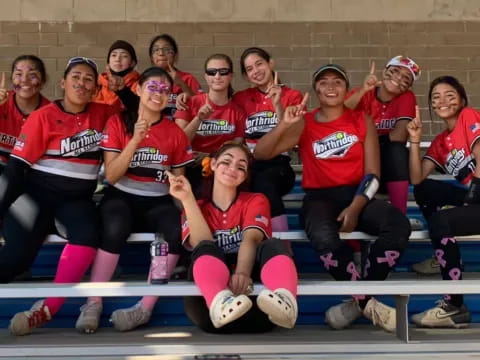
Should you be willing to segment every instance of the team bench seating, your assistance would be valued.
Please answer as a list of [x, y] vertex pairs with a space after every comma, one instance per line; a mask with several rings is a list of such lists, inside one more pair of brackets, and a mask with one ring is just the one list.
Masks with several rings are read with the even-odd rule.
[[[302, 296], [323, 295], [350, 295], [354, 294], [375, 295], [394, 295], [397, 313], [397, 321], [396, 336], [402, 341], [407, 343], [409, 339], [408, 328], [408, 304], [410, 295], [453, 294], [480, 294], [480, 280], [445, 281], [439, 280], [422, 281], [408, 280], [362, 281], [357, 282], [316, 280], [299, 280], [298, 295]], [[180, 297], [201, 295], [196, 285], [191, 282], [181, 281], [174, 281], [164, 285], [151, 285], [145, 282], [110, 282], [67, 284], [39, 283], [16, 283], [0, 285], [0, 298], [24, 298], [55, 297], [87, 297], [91, 296], [112, 297], [124, 297], [149, 295], [158, 296], [171, 296]], [[255, 284], [253, 294], [257, 295], [264, 287], [260, 284]]]

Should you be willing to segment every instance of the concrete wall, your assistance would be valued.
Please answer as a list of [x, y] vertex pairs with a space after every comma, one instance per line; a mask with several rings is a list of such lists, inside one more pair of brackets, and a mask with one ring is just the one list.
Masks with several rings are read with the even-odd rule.
[[[140, 71], [149, 65], [147, 50], [149, 41], [155, 34], [168, 32], [176, 38], [180, 46], [179, 69], [193, 72], [203, 84], [202, 66], [205, 58], [213, 52], [223, 52], [233, 57], [237, 73], [234, 86], [238, 89], [246, 86], [239, 73], [238, 59], [243, 49], [252, 45], [264, 47], [274, 56], [282, 81], [303, 91], [310, 90], [310, 74], [322, 63], [335, 62], [345, 66], [349, 71], [353, 85], [359, 85], [368, 70], [370, 61], [375, 60], [379, 70], [390, 57], [401, 54], [413, 57], [423, 69], [422, 77], [414, 88], [422, 108], [426, 109], [426, 92], [430, 81], [438, 75], [449, 74], [456, 76], [465, 84], [473, 105], [480, 107], [480, 0], [307, 0], [124, 0], [0, 0], [0, 71], [9, 71], [11, 62], [17, 55], [29, 53], [38, 55], [45, 61], [50, 78], [45, 94], [52, 99], [60, 94], [57, 84], [68, 58], [76, 55], [95, 58], [103, 69], [108, 48], [115, 39], [124, 39], [131, 42], [137, 49]], [[437, 134], [443, 123], [434, 121], [427, 124], [425, 134]], [[309, 107], [316, 106], [314, 99]]]

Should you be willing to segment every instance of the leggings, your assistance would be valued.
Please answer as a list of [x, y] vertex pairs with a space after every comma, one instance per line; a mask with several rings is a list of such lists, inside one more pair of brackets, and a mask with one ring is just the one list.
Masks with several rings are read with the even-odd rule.
[[98, 229], [97, 225], [98, 219], [95, 205], [91, 198], [92, 194], [79, 194], [75, 196], [66, 196], [60, 193], [56, 193], [43, 187], [31, 185], [27, 185], [26, 191], [14, 202], [4, 217], [3, 226], [3, 235], [5, 239], [5, 246], [0, 249], [0, 283], [10, 283], [16, 276], [29, 269], [36, 257], [40, 248], [48, 234], [55, 232], [55, 218], [64, 226], [69, 244], [86, 246], [96, 248], [98, 243]]
[[411, 231], [408, 219], [397, 209], [384, 201], [374, 199], [370, 200], [359, 215], [357, 229], [372, 235], [378, 236], [376, 241], [371, 245], [369, 254], [362, 274], [357, 273], [353, 260], [353, 254], [351, 248], [338, 235], [340, 224], [336, 219], [342, 210], [349, 206], [352, 201], [357, 187], [347, 186], [306, 191], [306, 195], [303, 204], [301, 220], [304, 224], [306, 233], [315, 250], [319, 255], [324, 266], [336, 280], [384, 280], [395, 265], [408, 243], [409, 236]]
[[251, 191], [264, 194], [269, 200], [271, 208], [271, 214], [272, 218], [285, 214], [285, 208], [283, 202], [282, 197], [290, 192], [294, 185], [295, 181], [295, 174], [289, 162], [289, 157], [281, 155], [271, 160], [265, 161], [256, 161], [253, 163], [251, 180]]
[[[276, 326], [269, 320], [268, 316], [259, 309], [256, 303], [256, 296], [252, 300], [253, 306], [247, 313], [240, 318], [220, 328], [215, 328], [210, 319], [209, 310], [203, 297], [185, 297], [184, 301], [186, 314], [195, 325], [204, 331], [210, 333], [259, 333], [271, 331]], [[276, 239], [270, 239], [262, 242], [257, 248], [255, 264], [252, 273], [252, 279], [255, 281], [260, 279], [260, 272], [265, 264], [272, 258], [278, 255], [284, 255], [289, 256], [280, 240]], [[203, 241], [192, 251], [192, 263], [189, 273], [189, 278], [193, 280], [193, 265], [198, 258], [204, 255], [209, 255], [219, 259], [230, 267], [236, 263], [236, 254], [226, 254], [212, 241]]]
[[171, 196], [167, 195], [159, 197], [149, 197], [130, 194], [119, 190], [113, 187], [109, 187], [106, 191], [99, 208], [101, 223], [101, 234], [100, 248], [110, 253], [119, 254], [123, 246], [132, 232], [147, 232], [162, 233], [169, 246], [169, 252], [175, 254], [180, 254], [181, 247], [180, 212], [175, 205]]
[[[464, 206], [464, 200], [467, 190], [451, 184], [436, 180], [426, 179], [423, 182], [415, 186], [414, 190], [415, 198], [422, 212], [428, 223], [430, 236], [441, 271], [443, 280], [458, 280], [462, 278], [463, 265], [459, 246], [454, 236], [463, 236], [476, 234], [480, 234], [480, 204], [475, 204]], [[447, 295], [447, 300], [450, 300], [453, 305], [460, 306], [463, 302], [463, 295]], [[456, 207], [442, 210], [439, 209], [446, 205], [452, 205]]]
[[381, 175], [382, 183], [394, 181], [409, 181], [409, 165], [408, 158], [409, 154], [404, 142], [394, 142], [390, 141], [388, 134], [379, 136], [381, 164]]

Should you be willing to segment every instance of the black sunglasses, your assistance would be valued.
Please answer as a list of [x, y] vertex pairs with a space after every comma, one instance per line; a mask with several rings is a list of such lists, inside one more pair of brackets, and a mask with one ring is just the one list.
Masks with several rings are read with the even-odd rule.
[[227, 68], [207, 68], [205, 71], [205, 73], [209, 76], [215, 76], [218, 72], [221, 76], [225, 76], [231, 73], [232, 72], [231, 69]]

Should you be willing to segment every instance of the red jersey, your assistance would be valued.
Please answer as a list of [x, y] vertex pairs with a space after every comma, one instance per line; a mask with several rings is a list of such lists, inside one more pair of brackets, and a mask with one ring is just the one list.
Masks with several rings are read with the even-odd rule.
[[[209, 119], [202, 121], [192, 142], [192, 150], [207, 153], [211, 153], [215, 151], [226, 141], [232, 140], [238, 137], [243, 138], [245, 131], [244, 127], [246, 115], [242, 108], [230, 101], [225, 105], [219, 106], [210, 101], [213, 112]], [[188, 99], [187, 103], [188, 109], [183, 111], [178, 110], [175, 115], [175, 119], [182, 119], [190, 122], [197, 115], [199, 110], [206, 102], [206, 98], [209, 94], [198, 94]]]
[[75, 114], [65, 112], [62, 107], [60, 101], [56, 101], [33, 112], [25, 123], [16, 142], [11, 156], [19, 159], [27, 163], [35, 170], [41, 173], [81, 180], [91, 180], [96, 182], [98, 172], [102, 158], [99, 146], [106, 120], [112, 115], [113, 109], [107, 104], [89, 103], [83, 112]]
[[[151, 125], [147, 135], [138, 146], [126, 172], [113, 186], [121, 191], [142, 196], [163, 196], [169, 193], [168, 177], [165, 171], [175, 168], [184, 166], [193, 160], [193, 154], [188, 140], [184, 132], [175, 124], [167, 119], [163, 119]], [[120, 114], [110, 118], [104, 131], [101, 147], [104, 151], [120, 152], [125, 148], [132, 137], [127, 131]]]
[[[20, 132], [21, 128], [28, 117], [28, 115], [22, 113], [17, 104], [15, 98], [15, 92], [11, 91], [6, 102], [0, 106], [0, 165], [5, 165], [16, 141], [17, 136]], [[40, 102], [36, 109], [38, 109], [50, 103], [51, 102], [40, 94]]]
[[[361, 99], [355, 110], [359, 111], [363, 111], [373, 119], [374, 121], [379, 135], [387, 134], [394, 129], [397, 121], [402, 120], [412, 120], [415, 116], [416, 98], [412, 91], [409, 90], [388, 102], [382, 102], [377, 96], [377, 88], [375, 88], [365, 94]], [[346, 96], [348, 97], [359, 90], [359, 88], [355, 88]]]
[[[176, 110], [176, 100], [177, 96], [183, 92], [182, 88], [176, 84], [174, 84], [169, 99], [167, 106], [164, 110], [164, 114], [173, 121]], [[195, 94], [201, 93], [202, 91], [200, 84], [197, 80], [192, 74], [178, 70], [176, 70], [177, 75], [188, 85]]]
[[299, 141], [299, 152], [303, 165], [302, 188], [307, 189], [316, 189], [348, 185], [359, 185], [364, 175], [364, 143], [367, 131], [365, 113], [346, 109], [339, 118], [329, 122], [316, 122], [316, 115], [320, 109], [305, 114], [305, 126]]
[[473, 176], [476, 165], [472, 152], [473, 147], [480, 137], [480, 112], [468, 107], [463, 109], [460, 113], [455, 126], [451, 132], [446, 130], [436, 136], [423, 158], [432, 161], [442, 172], [452, 175], [459, 181], [464, 184], [468, 184]]
[[[248, 146], [253, 151], [259, 139], [275, 127], [279, 121], [273, 105], [270, 99], [266, 98], [266, 94], [262, 92], [257, 88], [248, 88], [234, 94], [233, 101], [245, 110], [247, 117], [245, 127], [245, 138]], [[303, 97], [300, 91], [283, 86], [281, 92], [281, 103], [284, 109], [288, 106], [301, 104]]]
[[[218, 246], [226, 253], [237, 253], [243, 237], [243, 232], [251, 228], [255, 228], [259, 230], [264, 234], [265, 238], [270, 238], [272, 234], [269, 201], [263, 194], [255, 193], [241, 192], [227, 210], [223, 211], [216, 206], [213, 202], [202, 200], [197, 202]], [[185, 244], [190, 234], [188, 222], [184, 216], [182, 216], [182, 242]]]

